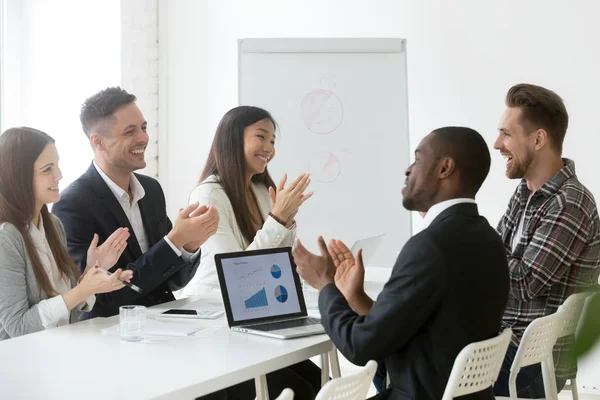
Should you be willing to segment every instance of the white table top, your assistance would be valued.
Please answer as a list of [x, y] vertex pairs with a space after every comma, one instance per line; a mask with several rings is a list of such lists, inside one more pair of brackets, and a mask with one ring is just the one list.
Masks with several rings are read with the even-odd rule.
[[[333, 348], [327, 334], [289, 340], [281, 340], [230, 331], [225, 316], [215, 320], [200, 320], [218, 331], [207, 337], [180, 337], [164, 338], [134, 343], [121, 341], [118, 337], [102, 334], [100, 329], [119, 323], [117, 317], [100, 318], [48, 330], [0, 342], [0, 397], [9, 399], [137, 399], [160, 398], [189, 400], [253, 378], [326, 352]], [[149, 318], [168, 308], [181, 307], [198, 298], [191, 298], [164, 304], [148, 310]]]

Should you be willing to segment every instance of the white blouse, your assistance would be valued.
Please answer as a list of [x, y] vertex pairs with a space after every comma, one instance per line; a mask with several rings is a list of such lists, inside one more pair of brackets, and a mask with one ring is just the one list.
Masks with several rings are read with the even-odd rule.
[[232, 205], [225, 192], [214, 176], [210, 176], [193, 191], [190, 197], [190, 203], [199, 202], [200, 205], [210, 205], [216, 207], [220, 218], [217, 232], [206, 241], [201, 247], [201, 262], [195, 275], [188, 285], [184, 288], [182, 294], [186, 296], [201, 294], [219, 289], [219, 285], [214, 258], [215, 254], [247, 250], [251, 250], [280, 247], [293, 246], [296, 235], [296, 228], [295, 224], [288, 229], [268, 215], [271, 210], [270, 198], [267, 187], [252, 183], [252, 189], [255, 195], [264, 223], [262, 227], [256, 234], [252, 243], [248, 243], [244, 237], [237, 223]]
[[[69, 277], [63, 275], [59, 269], [53, 256], [48, 242], [46, 236], [42, 218], [40, 216], [39, 221], [39, 228], [29, 223], [29, 233], [34, 245], [37, 250], [39, 259], [51, 283], [56, 291], [60, 295], [40, 301], [38, 304], [41, 322], [45, 329], [69, 324], [70, 317], [70, 313], [61, 294], [65, 293], [72, 289]], [[95, 296], [91, 295], [86, 301], [78, 306], [78, 310], [90, 312], [95, 302]]]

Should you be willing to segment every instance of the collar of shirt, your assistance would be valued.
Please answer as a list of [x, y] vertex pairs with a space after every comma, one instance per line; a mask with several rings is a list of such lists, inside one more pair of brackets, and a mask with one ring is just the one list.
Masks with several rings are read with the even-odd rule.
[[[533, 194], [534, 196], [541, 195], [547, 198], [553, 196], [562, 186], [566, 180], [575, 176], [576, 175], [575, 164], [572, 160], [563, 157], [563, 167], [547, 182], [537, 191]], [[522, 207], [532, 193], [528, 188], [526, 180], [524, 179], [520, 182], [519, 188], [518, 197], [522, 203]]]
[[465, 198], [457, 198], [440, 202], [432, 206], [427, 212], [423, 220], [422, 229], [426, 229], [435, 219], [439, 215], [444, 211], [450, 207], [462, 203], [471, 203], [476, 204], [475, 199]]
[[[94, 160], [93, 164], [97, 171], [105, 182], [109, 188], [113, 193], [117, 199], [122, 199], [126, 195], [128, 200], [129, 196], [127, 192], [120, 187], [109, 177], [104, 172], [97, 164]], [[135, 204], [145, 196], [145, 191], [143, 187], [140, 183], [136, 176], [132, 172], [130, 180], [130, 187], [133, 197], [131, 204]]]
[[28, 225], [28, 231], [35, 245], [39, 247], [45, 248], [44, 244], [45, 244], [46, 240], [45, 231], [43, 223], [43, 219], [41, 215], [39, 215], [39, 226], [36, 227], [31, 221]]
[[37, 250], [39, 260], [56, 291], [63, 293], [71, 289], [69, 278], [63, 275], [59, 270], [46, 237], [44, 224], [41, 214], [39, 217], [39, 226], [36, 227], [33, 223], [29, 223], [28, 230], [33, 243]]

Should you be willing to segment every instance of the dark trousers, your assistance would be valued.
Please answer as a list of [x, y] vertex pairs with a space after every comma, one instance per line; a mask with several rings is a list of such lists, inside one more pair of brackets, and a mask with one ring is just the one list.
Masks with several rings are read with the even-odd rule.
[[[520, 398], [546, 398], [545, 394], [541, 367], [540, 363], [521, 368], [516, 380], [517, 396]], [[511, 367], [517, 351], [517, 346], [509, 345], [499, 376], [494, 386], [494, 396], [509, 396], [509, 388], [508, 386]], [[566, 383], [566, 379], [556, 378], [556, 385], [559, 393]]]
[[[321, 369], [309, 360], [307, 360], [268, 374], [267, 375], [267, 382], [269, 393], [269, 397], [276, 398], [286, 388], [291, 388], [294, 392], [294, 399], [303, 400], [313, 400], [321, 387]], [[211, 394], [199, 398], [196, 400], [252, 400], [256, 397], [255, 390], [255, 380], [250, 380]]]
[[378, 362], [378, 366], [375, 374], [373, 379], [373, 383], [378, 393], [381, 393], [385, 391], [387, 383], [387, 370], [384, 359]]

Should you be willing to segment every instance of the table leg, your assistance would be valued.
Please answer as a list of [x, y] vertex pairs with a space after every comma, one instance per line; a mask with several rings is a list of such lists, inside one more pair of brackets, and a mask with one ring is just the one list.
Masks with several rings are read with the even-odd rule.
[[267, 384], [266, 375], [262, 375], [255, 378], [255, 380], [256, 400], [269, 400], [268, 386]]
[[328, 353], [325, 353], [321, 354], [321, 376], [322, 386], [324, 386], [329, 380], [329, 355]]
[[339, 361], [338, 352], [337, 350], [334, 346], [333, 348], [329, 353], [330, 362], [331, 366], [331, 373], [333, 378], [339, 378], [341, 377], [341, 373]]

